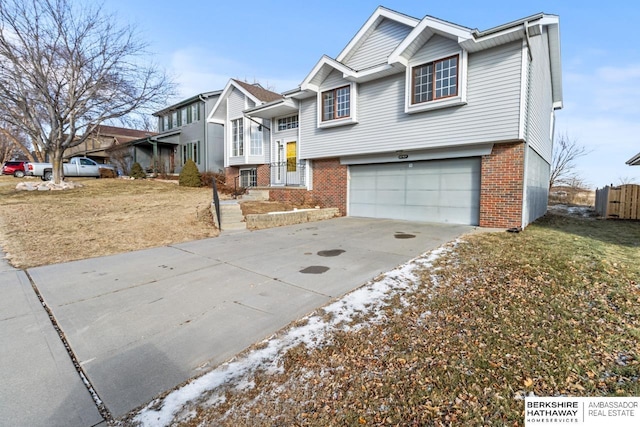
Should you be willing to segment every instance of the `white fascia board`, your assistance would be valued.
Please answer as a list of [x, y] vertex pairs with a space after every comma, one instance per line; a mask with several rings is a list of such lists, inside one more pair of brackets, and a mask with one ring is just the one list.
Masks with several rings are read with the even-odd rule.
[[626, 162], [626, 164], [632, 166], [636, 166], [640, 165], [640, 153], [639, 153], [633, 157]]
[[550, 21], [547, 27], [548, 37], [550, 61], [551, 75], [553, 94], [554, 108], [558, 109], [562, 108], [563, 100], [562, 72], [561, 55], [560, 35], [559, 28], [559, 20], [557, 16], [546, 16], [541, 21]]
[[453, 24], [447, 23], [428, 16], [422, 20], [396, 48], [389, 56], [388, 61], [389, 64], [399, 63], [405, 66], [408, 66], [408, 59], [402, 56], [411, 45], [425, 30], [430, 29], [437, 33], [449, 35], [455, 37], [459, 44], [473, 38], [472, 31]]
[[300, 87], [302, 91], [308, 90], [312, 90], [316, 93], [318, 89], [318, 85], [312, 84], [311, 82], [316, 75], [321, 71], [323, 67], [328, 66], [333, 68], [343, 73], [343, 76], [355, 77], [356, 72], [350, 68], [339, 62], [325, 55], [324, 55], [316, 65], [309, 75], [305, 79], [301, 84]]
[[349, 74], [343, 73], [343, 78], [348, 81], [357, 82], [357, 83], [366, 82], [375, 79], [379, 74], [390, 70], [394, 68], [394, 66], [386, 63], [364, 70]]
[[409, 26], [414, 27], [420, 23], [418, 19], [407, 16], [383, 7], [379, 6], [347, 45], [337, 57], [336, 59], [341, 62], [351, 54], [354, 49], [361, 43], [363, 38], [384, 18], [386, 18]]

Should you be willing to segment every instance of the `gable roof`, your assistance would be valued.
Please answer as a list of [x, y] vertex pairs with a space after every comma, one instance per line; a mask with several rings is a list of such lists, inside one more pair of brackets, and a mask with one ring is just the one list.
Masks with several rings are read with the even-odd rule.
[[365, 42], [367, 38], [383, 20], [388, 19], [403, 24], [412, 28], [416, 26], [420, 21], [419, 19], [379, 6], [361, 28], [337, 57], [336, 60], [339, 62], [346, 63], [351, 58], [361, 45]]
[[222, 93], [221, 89], [216, 91], [210, 91], [201, 93], [188, 98], [166, 107], [152, 114], [154, 116], [159, 116], [165, 113], [176, 110], [197, 101], [198, 100], [207, 99], [221, 94]]
[[268, 90], [264, 88], [258, 83], [251, 84], [235, 79], [230, 79], [235, 83], [246, 90], [248, 92], [258, 101], [266, 103], [278, 100], [284, 98], [281, 94]]
[[[346, 81], [364, 82], [402, 71], [407, 67], [410, 59], [432, 36], [438, 35], [454, 40], [463, 49], [469, 52], [475, 52], [519, 40], [528, 41], [530, 37], [542, 34], [542, 27], [547, 27], [553, 106], [557, 109], [562, 108], [563, 97], [562, 90], [559, 19], [556, 15], [538, 14], [482, 31], [462, 26], [427, 15], [422, 21], [379, 6], [374, 13], [346, 46], [336, 59], [324, 55], [296, 90], [287, 92], [286, 96], [300, 99], [312, 96], [324, 79], [334, 70], [342, 73]], [[411, 31], [390, 53], [385, 64], [376, 65], [362, 70], [354, 70], [347, 65], [348, 61], [382, 21], [388, 19], [413, 27]]]
[[225, 106], [228, 98], [234, 89], [238, 90], [254, 102], [255, 104], [260, 105], [283, 99], [284, 96], [275, 92], [264, 89], [259, 83], [251, 84], [235, 79], [230, 79], [207, 117], [207, 122], [216, 123], [224, 123], [226, 118], [226, 114], [222, 114], [220, 107]]
[[156, 133], [151, 131], [126, 128], [104, 125], [100, 125], [91, 133], [96, 135], [96, 137], [112, 137], [118, 143], [129, 142], [138, 139], [156, 135]]

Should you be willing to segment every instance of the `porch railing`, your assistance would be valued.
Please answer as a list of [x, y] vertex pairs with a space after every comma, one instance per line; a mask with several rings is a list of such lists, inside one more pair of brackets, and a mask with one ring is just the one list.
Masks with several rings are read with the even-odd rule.
[[292, 162], [278, 162], [270, 163], [271, 185], [296, 186], [306, 186], [306, 163], [302, 162]]

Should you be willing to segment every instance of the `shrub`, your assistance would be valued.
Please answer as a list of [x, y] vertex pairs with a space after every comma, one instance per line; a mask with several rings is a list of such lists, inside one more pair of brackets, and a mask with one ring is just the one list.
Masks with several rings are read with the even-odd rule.
[[189, 187], [202, 187], [202, 182], [201, 175], [194, 161], [189, 158], [185, 164], [180, 173], [179, 178], [179, 185]]
[[99, 168], [100, 176], [100, 178], [116, 178], [116, 174], [114, 170], [105, 168]]
[[135, 179], [141, 179], [146, 178], [146, 173], [138, 162], [135, 162], [132, 166], [130, 176]]

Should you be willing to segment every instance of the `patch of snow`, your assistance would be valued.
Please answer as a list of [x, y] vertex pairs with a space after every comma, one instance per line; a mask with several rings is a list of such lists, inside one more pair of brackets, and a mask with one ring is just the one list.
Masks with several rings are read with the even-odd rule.
[[[259, 370], [268, 373], [282, 373], [280, 358], [288, 350], [302, 344], [311, 348], [318, 347], [327, 342], [327, 335], [338, 329], [353, 329], [349, 324], [359, 313], [366, 312], [373, 315], [369, 321], [375, 323], [384, 317], [383, 309], [387, 299], [420, 283], [416, 270], [432, 267], [433, 263], [449, 249], [441, 247], [411, 260], [404, 264], [382, 275], [325, 307], [316, 314], [312, 314], [302, 319], [306, 321], [304, 325], [293, 327], [279, 336], [272, 337], [264, 341], [254, 350], [223, 364], [210, 372], [173, 391], [163, 398], [152, 401], [134, 417], [134, 422], [144, 426], [168, 426], [177, 418], [183, 420], [193, 412], [186, 406], [190, 403], [201, 402], [206, 394], [224, 386], [240, 389], [254, 387], [253, 382], [247, 378]], [[205, 397], [210, 406], [225, 402], [224, 391]]]

